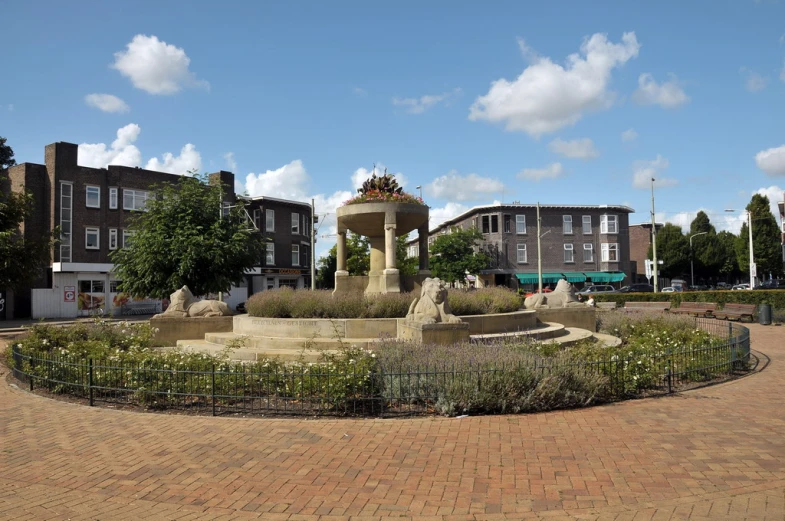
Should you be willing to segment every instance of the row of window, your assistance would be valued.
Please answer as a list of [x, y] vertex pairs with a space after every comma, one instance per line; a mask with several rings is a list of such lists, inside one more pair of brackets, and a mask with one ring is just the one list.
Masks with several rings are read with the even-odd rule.
[[[275, 232], [275, 210], [271, 209], [264, 210], [265, 220], [265, 225], [263, 230], [262, 225], [262, 215], [263, 209], [257, 208], [253, 210], [253, 219], [255, 227], [260, 231]], [[308, 236], [310, 232], [309, 220], [307, 214], [301, 214], [297, 212], [291, 212], [291, 234], [300, 234]]]
[[[605, 234], [618, 234], [618, 215], [604, 214], [600, 216], [600, 233]], [[482, 233], [498, 233], [499, 229], [499, 224], [498, 215], [482, 215], [480, 224]], [[527, 234], [526, 219], [525, 215], [519, 214], [515, 216], [515, 233], [521, 235]], [[567, 235], [573, 234], [573, 222], [572, 215], [562, 215], [563, 227], [563, 233]], [[582, 218], [582, 231], [584, 235], [592, 235], [592, 216], [585, 214]], [[503, 233], [512, 233], [512, 216], [508, 214], [504, 214], [503, 219]], [[475, 217], [474, 225], [477, 227], [477, 221]]]
[[[619, 262], [619, 248], [617, 243], [603, 243], [601, 246], [601, 262]], [[517, 243], [517, 263], [521, 264], [528, 263], [527, 245], [524, 243]], [[583, 263], [594, 263], [594, 249], [592, 243], [583, 244]], [[573, 244], [564, 244], [564, 263], [575, 263], [575, 253]]]
[[[150, 192], [142, 190], [132, 189], [122, 189], [123, 210], [144, 210], [147, 200], [151, 197]], [[101, 208], [101, 190], [100, 186], [86, 185], [86, 207], [91, 208]], [[109, 209], [117, 209], [119, 200], [119, 188], [115, 187], [109, 187]]]

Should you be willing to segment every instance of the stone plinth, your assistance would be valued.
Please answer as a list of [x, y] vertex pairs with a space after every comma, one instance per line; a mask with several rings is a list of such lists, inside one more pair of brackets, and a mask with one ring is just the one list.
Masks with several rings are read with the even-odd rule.
[[432, 344], [447, 345], [469, 341], [469, 323], [442, 323], [426, 324], [405, 319], [398, 322], [398, 339], [415, 342], [422, 344]]
[[159, 345], [166, 346], [175, 346], [178, 340], [193, 340], [204, 339], [206, 333], [230, 332], [233, 330], [233, 316], [209, 317], [158, 317], [150, 318], [150, 325], [154, 330], [154, 342]]

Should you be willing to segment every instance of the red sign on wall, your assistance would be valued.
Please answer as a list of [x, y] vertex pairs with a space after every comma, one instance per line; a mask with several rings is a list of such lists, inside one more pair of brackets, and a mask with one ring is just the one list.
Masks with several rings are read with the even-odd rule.
[[75, 302], [76, 296], [75, 286], [64, 286], [64, 302]]

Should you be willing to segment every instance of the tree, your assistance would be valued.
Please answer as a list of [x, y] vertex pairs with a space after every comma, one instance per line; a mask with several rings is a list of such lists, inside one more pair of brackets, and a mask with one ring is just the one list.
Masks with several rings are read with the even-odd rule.
[[[753, 258], [757, 268], [757, 277], [763, 279], [768, 275], [779, 276], [783, 273], [781, 246], [781, 235], [776, 219], [770, 210], [770, 202], [767, 196], [755, 193], [746, 208], [751, 214], [753, 242]], [[747, 223], [744, 223], [736, 242], [737, 261], [742, 271], [747, 271], [749, 267], [749, 229]]]
[[[656, 238], [658, 261], [664, 261], [660, 268], [660, 272], [664, 277], [673, 278], [680, 276], [689, 269], [689, 248], [688, 239], [684, 236], [680, 227], [670, 223], [667, 223], [657, 231]], [[652, 259], [654, 254], [650, 245], [647, 258]]]
[[14, 153], [12, 148], [6, 144], [7, 138], [0, 136], [0, 170], [4, 170], [12, 166], [16, 165], [16, 161], [14, 159]]
[[25, 220], [33, 214], [35, 201], [32, 195], [28, 192], [21, 193], [13, 192], [5, 176], [0, 175], [0, 289], [10, 288], [17, 289], [30, 285], [42, 272], [44, 267], [49, 264], [51, 250], [58, 232], [30, 237], [21, 233], [20, 226]]
[[[370, 244], [367, 238], [347, 231], [347, 240], [346, 244], [347, 254], [347, 270], [350, 275], [367, 275], [370, 268]], [[319, 259], [318, 264], [317, 285], [321, 288], [334, 288], [334, 279], [337, 268], [337, 245], [335, 245], [329, 250], [327, 255]]]
[[715, 278], [719, 276], [720, 272], [720, 268], [724, 260], [720, 242], [718, 241], [715, 227], [712, 225], [708, 216], [705, 212], [699, 211], [695, 218], [690, 225], [690, 236], [701, 233], [703, 235], [698, 235], [694, 236], [692, 241], [693, 249], [689, 252], [694, 265], [697, 280]]
[[733, 280], [740, 276], [741, 272], [738, 265], [736, 251], [737, 236], [728, 231], [720, 231], [717, 235], [718, 249], [719, 253], [718, 266], [718, 273], [728, 281], [728, 277]]
[[408, 257], [407, 250], [408, 234], [405, 234], [396, 238], [396, 265], [399, 270], [401, 275], [409, 276], [416, 275], [419, 270], [419, 257]]
[[475, 251], [476, 244], [484, 237], [475, 227], [467, 230], [458, 229], [446, 234], [439, 235], [435, 239], [430, 250], [430, 266], [436, 276], [450, 283], [465, 280], [466, 273], [475, 274], [489, 266], [491, 259], [487, 254]]
[[115, 271], [122, 282], [122, 290], [136, 296], [148, 296], [156, 298], [166, 298], [175, 290], [185, 285], [196, 295], [225, 291], [242, 282], [246, 270], [260, 264], [266, 250], [261, 235], [249, 226], [241, 200], [232, 208], [221, 210], [222, 188], [220, 184], [208, 184], [203, 176], [183, 176], [175, 183], [156, 187], [156, 197], [147, 200], [146, 210], [132, 218], [130, 230], [134, 233], [129, 245], [112, 253], [111, 259], [115, 264]]

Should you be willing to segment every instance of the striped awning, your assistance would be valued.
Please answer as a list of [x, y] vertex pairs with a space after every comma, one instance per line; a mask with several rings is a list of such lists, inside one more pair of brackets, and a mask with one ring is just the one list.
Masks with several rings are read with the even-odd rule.
[[[520, 284], [534, 284], [538, 283], [539, 278], [538, 273], [521, 273], [515, 274]], [[542, 279], [543, 283], [556, 283], [565, 276], [561, 273], [547, 272], [542, 272]]]
[[606, 283], [619, 282], [625, 279], [627, 275], [623, 272], [584, 272], [587, 278], [591, 279], [592, 282], [597, 283]]

